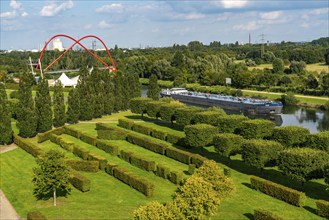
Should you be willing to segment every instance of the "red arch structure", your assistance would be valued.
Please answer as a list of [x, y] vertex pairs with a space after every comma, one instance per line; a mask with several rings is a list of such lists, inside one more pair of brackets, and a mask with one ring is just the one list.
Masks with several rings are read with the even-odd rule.
[[[71, 39], [71, 40], [75, 42], [66, 50], [59, 56], [46, 67], [43, 71], [45, 72], [54, 64], [60, 59], [71, 49], [77, 44], [78, 44], [90, 54], [98, 61], [100, 62], [110, 70], [114, 72], [118, 71], [117, 70], [116, 65], [111, 55], [109, 50], [103, 41], [98, 37], [94, 35], [87, 35], [77, 40], [70, 36], [63, 34], [58, 34], [54, 36], [47, 41], [43, 48], [39, 58], [39, 59], [41, 63], [42, 58], [47, 47], [50, 42], [55, 38], [59, 37], [63, 37]], [[112, 66], [110, 66], [102, 60], [96, 55], [82, 44], [79, 42], [87, 38], [94, 38], [101, 42], [105, 49], [109, 57]], [[39, 65], [37, 65], [36, 68], [37, 70], [39, 67]]]

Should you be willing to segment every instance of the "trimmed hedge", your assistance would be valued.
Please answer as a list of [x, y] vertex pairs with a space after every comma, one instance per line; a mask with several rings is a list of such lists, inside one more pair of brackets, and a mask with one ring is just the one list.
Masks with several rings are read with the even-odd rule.
[[193, 107], [189, 107], [177, 108], [175, 111], [176, 119], [176, 123], [180, 125], [186, 126], [187, 125], [194, 124], [195, 122], [195, 115], [197, 112], [201, 112], [202, 110], [201, 108], [192, 106]]
[[172, 171], [171, 170], [169, 179], [172, 183], [177, 184], [182, 184], [184, 182], [183, 175], [179, 172], [176, 171]]
[[166, 140], [168, 133], [164, 131], [157, 129], [153, 129], [151, 132], [151, 136], [158, 139], [162, 140]]
[[141, 192], [145, 195], [149, 197], [153, 195], [155, 186], [154, 185], [143, 178], [136, 176], [133, 174], [119, 167], [114, 167], [113, 170], [113, 176], [130, 186], [135, 189]]
[[175, 116], [176, 110], [176, 109], [180, 108], [184, 106], [185, 105], [181, 103], [176, 101], [172, 101], [172, 102], [164, 104], [161, 105], [159, 112], [161, 116], [162, 121], [163, 120], [172, 122], [172, 121], [176, 120], [176, 114]]
[[52, 130], [47, 131], [43, 133], [38, 133], [36, 137], [37, 137], [38, 144], [39, 143], [41, 143], [47, 140], [49, 140], [50, 133], [51, 134], [53, 134], [60, 135], [64, 133], [64, 129], [63, 127], [60, 127], [56, 128]]
[[98, 172], [99, 170], [99, 161], [92, 161], [74, 160], [66, 160], [66, 162], [69, 166], [75, 170], [79, 171], [92, 172]]
[[249, 120], [246, 116], [242, 115], [225, 115], [227, 116], [222, 116], [217, 118], [217, 123], [218, 131], [221, 133], [235, 133], [235, 132], [240, 126], [242, 121], [246, 121]]
[[168, 133], [166, 139], [166, 141], [170, 143], [175, 144], [182, 146], [183, 146], [187, 145], [185, 143], [185, 134], [172, 133]]
[[80, 136], [80, 140], [82, 140], [82, 141], [91, 145], [96, 146], [97, 138], [95, 138], [95, 137], [85, 133], [81, 133]]
[[254, 212], [254, 220], [282, 220], [284, 219], [275, 214], [267, 210], [261, 209], [255, 209]]
[[113, 176], [113, 169], [118, 166], [118, 165], [110, 163], [107, 163], [106, 167], [105, 168], [105, 172]]
[[193, 175], [195, 173], [196, 169], [196, 165], [194, 164], [189, 164], [188, 171], [187, 170], [188, 174]]
[[170, 169], [166, 167], [161, 165], [157, 165], [157, 168], [155, 173], [156, 175], [165, 179], [170, 179]]
[[123, 128], [130, 130], [132, 130], [133, 124], [134, 126], [134, 121], [132, 120], [127, 119], [123, 118], [120, 118], [118, 121], [118, 125]]
[[79, 146], [74, 145], [73, 150], [73, 154], [74, 154], [79, 157], [83, 159], [83, 160], [87, 160], [89, 156], [89, 151], [83, 149], [78, 147]]
[[70, 128], [66, 126], [64, 128], [64, 133], [74, 137], [78, 139], [80, 139], [81, 132], [72, 128]]
[[101, 156], [91, 152], [89, 152], [88, 155], [87, 160], [94, 161], [98, 161], [99, 163], [99, 168], [100, 170], [104, 170], [106, 165], [107, 165], [107, 159]]
[[157, 141], [146, 138], [143, 136], [136, 134], [128, 134], [127, 137], [127, 141], [129, 141], [129, 142], [140, 146], [157, 153], [164, 155], [165, 153], [165, 151], [168, 146], [167, 144], [157, 142]]
[[266, 194], [283, 201], [296, 206], [301, 207], [304, 205], [306, 198], [305, 193], [301, 192], [270, 181], [254, 176], [250, 176], [250, 181], [252, 188], [260, 191]]
[[33, 157], [37, 157], [41, 154], [43, 153], [42, 149], [32, 143], [27, 139], [20, 137], [16, 134], [13, 134], [13, 139], [15, 144], [24, 150], [28, 153], [32, 155]]
[[305, 145], [310, 148], [312, 148], [321, 150], [325, 151], [329, 153], [329, 131], [323, 131], [325, 132], [320, 132], [313, 134], [312, 134], [307, 137], [307, 141]]
[[71, 175], [69, 179], [69, 181], [74, 187], [82, 192], [85, 192], [90, 190], [91, 182], [90, 180], [79, 173], [80, 172], [75, 171], [71, 171]]
[[236, 134], [226, 133], [221, 133], [223, 134], [218, 134], [214, 136], [213, 143], [215, 147], [216, 152], [217, 152], [221, 155], [227, 157], [231, 157], [229, 156], [234, 155], [241, 152], [241, 148], [245, 140], [244, 139], [242, 136]]
[[185, 141], [188, 146], [195, 147], [203, 147], [208, 145], [212, 143], [213, 142], [213, 138], [218, 131], [217, 128], [211, 125], [207, 124], [197, 124], [195, 125], [191, 125], [185, 126], [184, 131], [186, 136]]
[[317, 209], [317, 213], [318, 215], [323, 217], [327, 219], [329, 219], [329, 202], [324, 200], [317, 200], [316, 203]]
[[120, 151], [120, 158], [125, 161], [129, 163], [132, 162], [130, 160], [131, 156], [133, 153], [132, 152], [122, 151], [124, 150]]
[[252, 120], [241, 121], [241, 126], [237, 129], [237, 133], [247, 139], [261, 139], [263, 138], [272, 136], [273, 129], [275, 128], [275, 124], [271, 121], [264, 119], [256, 119]]
[[39, 211], [29, 211], [27, 214], [27, 220], [47, 220], [47, 218]]
[[156, 165], [155, 161], [151, 161], [143, 158], [140, 158], [139, 156], [132, 154], [130, 156], [130, 163], [135, 166], [139, 168], [143, 169], [147, 171], [152, 171], [152, 172], [156, 170]]
[[147, 135], [151, 135], [152, 128], [151, 128], [143, 123], [134, 123], [132, 127], [132, 129], [133, 131]]
[[175, 148], [166, 148], [166, 156], [170, 158], [174, 159], [185, 164], [190, 164], [191, 162], [191, 158], [193, 155], [194, 154]]
[[161, 116], [160, 113], [160, 109], [161, 105], [166, 104], [166, 103], [159, 101], [151, 101], [146, 104], [146, 111], [148, 116], [152, 117], [157, 118]]
[[[272, 139], [279, 142], [286, 147], [292, 147], [299, 146], [304, 143], [307, 139], [310, 133], [308, 129], [303, 127], [297, 126], [285, 126], [281, 127], [278, 127], [273, 130]], [[329, 142], [329, 137], [328, 140]]]
[[97, 137], [98, 139], [115, 140], [125, 140], [127, 135], [127, 132], [122, 131], [113, 129], [114, 130], [97, 130]]
[[217, 119], [222, 116], [225, 116], [226, 114], [225, 112], [213, 111], [203, 111], [205, 112], [200, 112], [196, 113], [194, 118], [195, 122], [195, 123], [200, 124], [207, 124], [215, 126], [219, 125]]
[[198, 154], [193, 154], [195, 155], [192, 155], [191, 159], [191, 163], [196, 165], [197, 169], [198, 168], [203, 165], [203, 162], [207, 160], [208, 160], [208, 159]]
[[139, 97], [135, 98], [130, 99], [129, 103], [129, 107], [130, 107], [132, 113], [138, 114], [142, 114], [146, 113], [146, 104], [151, 101], [154, 101], [150, 98]]
[[96, 147], [110, 154], [115, 156], [119, 155], [119, 147], [105, 140], [97, 140]]

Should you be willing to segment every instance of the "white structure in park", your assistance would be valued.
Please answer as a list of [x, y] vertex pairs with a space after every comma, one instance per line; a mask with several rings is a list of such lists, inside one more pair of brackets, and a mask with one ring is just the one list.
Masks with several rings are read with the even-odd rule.
[[53, 43], [53, 50], [65, 51], [64, 50], [63, 45], [60, 39], [58, 38], [54, 40]]
[[56, 80], [49, 80], [48, 82], [49, 86], [53, 86], [57, 83], [56, 82], [60, 81], [64, 88], [65, 87], [73, 87], [75, 88], [78, 82], [79, 76], [74, 77], [70, 79], [65, 73], [62, 73], [60, 77]]

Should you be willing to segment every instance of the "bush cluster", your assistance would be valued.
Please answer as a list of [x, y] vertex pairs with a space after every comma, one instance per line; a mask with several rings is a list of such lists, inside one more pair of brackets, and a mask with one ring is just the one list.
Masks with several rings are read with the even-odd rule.
[[184, 134], [172, 133], [168, 133], [166, 139], [166, 141], [170, 143], [175, 144], [182, 146], [185, 146], [185, 136]]
[[251, 176], [250, 180], [252, 188], [253, 188], [273, 197], [281, 200], [288, 203], [296, 206], [301, 207], [304, 205], [306, 198], [305, 193], [289, 188], [273, 182], [255, 176]]
[[191, 164], [195, 164], [197, 168], [198, 168], [203, 165], [204, 161], [205, 161], [208, 159], [198, 154], [194, 154], [193, 156], [192, 154], [191, 160]]
[[81, 132], [77, 130], [67, 126], [65, 126], [64, 129], [64, 133], [74, 137], [78, 139], [80, 139]]
[[240, 127], [236, 130], [238, 130], [237, 133], [247, 139], [260, 139], [271, 136], [274, 128], [275, 128], [275, 124], [271, 121], [263, 119], [256, 119], [254, 120], [248, 120], [242, 121]]
[[255, 209], [254, 212], [254, 220], [282, 220], [284, 219], [275, 214], [267, 210], [261, 209]]
[[134, 123], [132, 127], [132, 129], [133, 131], [147, 135], [151, 135], [151, 133], [152, 129], [144, 123]]
[[226, 115], [227, 114], [223, 111], [205, 111], [201, 112], [197, 112], [194, 117], [195, 123], [200, 124], [207, 124], [215, 126], [218, 126], [218, 121], [217, 119], [222, 116]]
[[169, 179], [172, 183], [177, 184], [182, 184], [184, 181], [182, 173], [175, 171], [171, 171], [170, 174]]
[[132, 130], [133, 124], [134, 126], [134, 121], [132, 120], [127, 119], [123, 118], [120, 118], [118, 121], [118, 125], [123, 128], [130, 130]]
[[138, 98], [134, 98], [130, 99], [129, 104], [130, 109], [132, 113], [138, 114], [142, 114], [146, 113], [146, 104], [152, 100], [151, 98], [137, 97]]
[[153, 117], [156, 118], [161, 117], [160, 113], [160, 109], [161, 105], [165, 104], [164, 102], [158, 101], [151, 101], [146, 104], [146, 110], [147, 114], [149, 117]]
[[317, 200], [316, 203], [317, 209], [317, 213], [318, 215], [323, 217], [327, 219], [329, 219], [329, 202], [324, 200]]
[[175, 112], [176, 118], [176, 123], [180, 125], [186, 126], [187, 125], [194, 124], [195, 122], [195, 115], [197, 112], [201, 112], [203, 110], [200, 108], [196, 107], [192, 106], [194, 107], [189, 107], [177, 108]]
[[222, 133], [235, 133], [238, 128], [239, 128], [241, 123], [244, 121], [250, 120], [245, 116], [243, 115], [226, 115], [217, 118], [217, 127], [219, 132]]
[[88, 155], [87, 160], [92, 161], [98, 161], [99, 163], [99, 168], [100, 170], [104, 170], [106, 165], [107, 165], [107, 159], [101, 156], [91, 152], [88, 152]]
[[329, 152], [329, 131], [325, 131], [323, 132], [319, 132], [314, 134], [310, 134], [307, 138], [306, 147], [322, 150], [327, 152], [328, 154]]
[[292, 147], [299, 146], [304, 143], [307, 139], [307, 138], [310, 133], [308, 129], [306, 128], [301, 127], [297, 126], [285, 126], [281, 127], [278, 127], [273, 130], [272, 139], [279, 142], [286, 147]]
[[155, 161], [145, 159], [138, 156], [134, 154], [131, 154], [130, 157], [130, 163], [135, 166], [139, 168], [143, 169], [147, 171], [152, 171], [152, 172], [156, 170], [156, 165]]
[[187, 145], [193, 147], [203, 147], [208, 145], [212, 143], [213, 142], [213, 138], [218, 131], [217, 128], [211, 125], [207, 124], [197, 124], [195, 125], [191, 125], [185, 126], [184, 131], [186, 136], [185, 140]]
[[172, 121], [176, 120], [176, 110], [183, 107], [185, 105], [181, 103], [176, 101], [172, 101], [172, 102], [164, 104], [161, 105], [160, 110], [161, 119], [163, 120], [172, 122]]
[[41, 143], [50, 139], [50, 135], [53, 134], [60, 135], [64, 133], [64, 129], [63, 127], [60, 127], [56, 128], [52, 130], [47, 131], [43, 133], [38, 133], [36, 137], [37, 137], [38, 144], [39, 143]]
[[157, 165], [157, 168], [155, 173], [156, 175], [165, 179], [170, 179], [170, 169], [166, 167], [161, 165]]
[[229, 156], [234, 155], [241, 152], [241, 148], [245, 140], [244, 139], [242, 136], [236, 134], [226, 133], [221, 133], [223, 134], [218, 134], [214, 136], [213, 143], [215, 147], [216, 152], [217, 152], [221, 155], [227, 157], [231, 157]]
[[28, 153], [35, 157], [38, 157], [43, 152], [42, 149], [32, 143], [27, 139], [21, 137], [15, 134], [13, 134], [14, 139], [13, 139], [15, 144], [24, 150]]
[[162, 140], [166, 140], [168, 133], [159, 129], [153, 129], [151, 133], [151, 136], [158, 139]]
[[166, 148], [166, 153], [165, 153], [167, 157], [174, 159], [182, 163], [186, 164], [190, 164], [191, 162], [191, 158], [193, 155], [194, 154], [175, 148], [167, 147], [169, 148]]
[[108, 141], [104, 140], [98, 140], [96, 144], [96, 147], [110, 154], [115, 156], [119, 155], [119, 147], [115, 145]]
[[74, 160], [67, 160], [66, 162], [69, 166], [75, 170], [79, 171], [90, 172], [98, 172], [99, 170], [99, 161], [92, 161]]
[[127, 135], [127, 141], [129, 141], [129, 142], [140, 146], [152, 151], [160, 154], [165, 155], [165, 151], [168, 146], [168, 145], [156, 141], [145, 137], [141, 135], [131, 133]]

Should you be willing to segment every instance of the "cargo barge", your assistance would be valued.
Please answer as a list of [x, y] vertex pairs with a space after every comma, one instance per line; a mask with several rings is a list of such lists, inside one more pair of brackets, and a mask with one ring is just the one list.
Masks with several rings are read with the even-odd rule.
[[171, 97], [176, 100], [180, 101], [184, 103], [191, 104], [207, 106], [215, 106], [220, 107], [226, 110], [230, 110], [248, 114], [253, 115], [258, 115], [281, 114], [282, 109], [284, 105], [280, 102], [276, 102], [269, 100], [240, 97], [228, 96], [224, 95], [195, 92], [189, 91], [183, 88], [174, 88], [168, 89], [161, 90], [160, 95], [162, 97]]

